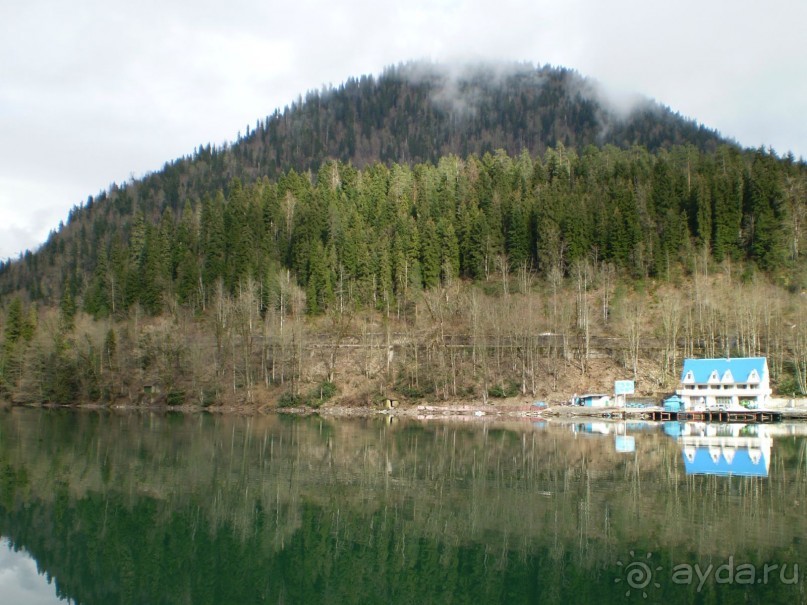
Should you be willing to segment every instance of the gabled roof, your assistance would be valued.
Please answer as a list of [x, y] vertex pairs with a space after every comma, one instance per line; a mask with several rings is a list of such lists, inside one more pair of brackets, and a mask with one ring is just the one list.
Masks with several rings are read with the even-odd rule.
[[[728, 358], [685, 359], [681, 375], [681, 381], [686, 382], [687, 375], [691, 372], [695, 383], [707, 384], [714, 373], [721, 378], [728, 374], [736, 383], [759, 382], [767, 373], [767, 362], [765, 357], [755, 357], [751, 358]], [[755, 372], [755, 377], [750, 376]]]

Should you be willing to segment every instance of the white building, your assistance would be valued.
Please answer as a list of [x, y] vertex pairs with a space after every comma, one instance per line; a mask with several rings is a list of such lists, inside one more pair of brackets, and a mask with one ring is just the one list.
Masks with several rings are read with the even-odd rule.
[[757, 409], [765, 407], [771, 394], [767, 361], [765, 357], [750, 358], [686, 359], [683, 365], [680, 388], [675, 391], [684, 402], [686, 410], [718, 410]]

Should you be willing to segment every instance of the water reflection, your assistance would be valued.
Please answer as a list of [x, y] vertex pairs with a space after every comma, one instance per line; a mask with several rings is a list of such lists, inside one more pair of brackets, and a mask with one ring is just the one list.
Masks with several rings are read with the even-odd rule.
[[754, 477], [768, 477], [773, 440], [768, 431], [768, 425], [728, 424], [716, 424], [692, 422], [665, 422], [664, 432], [675, 438], [681, 448], [687, 474], [732, 475]]
[[756, 586], [712, 582], [702, 587], [677, 585], [668, 573], [678, 565], [728, 561], [758, 565], [773, 561], [789, 563], [788, 580], [794, 563], [807, 562], [807, 550], [801, 538], [807, 528], [807, 441], [800, 434], [769, 433], [768, 477], [689, 474], [678, 439], [671, 439], [660, 424], [611, 423], [589, 428], [556, 423], [433, 423], [270, 417], [249, 418], [139, 414], [70, 413], [17, 410], [0, 415], [0, 532], [29, 553], [75, 603], [414, 603], [471, 602], [498, 603], [625, 603], [627, 567], [635, 557], [655, 571], [652, 602], [803, 602], [803, 583], [773, 582]]
[[56, 596], [55, 588], [46, 576], [39, 573], [36, 562], [27, 552], [14, 550], [8, 539], [0, 536], [0, 594], [2, 598], [2, 602], [11, 605], [49, 605], [69, 603], [69, 600], [61, 599]]
[[780, 435], [795, 434], [793, 427], [799, 425], [764, 425], [758, 424], [669, 421], [661, 423], [655, 422], [623, 422], [603, 420], [597, 421], [567, 423], [573, 434], [583, 436], [595, 436], [614, 435], [614, 450], [619, 453], [635, 453], [636, 441], [634, 434], [661, 430], [676, 441], [680, 447], [686, 473], [693, 475], [731, 475], [755, 477], [768, 477], [773, 439], [771, 434], [778, 429]]

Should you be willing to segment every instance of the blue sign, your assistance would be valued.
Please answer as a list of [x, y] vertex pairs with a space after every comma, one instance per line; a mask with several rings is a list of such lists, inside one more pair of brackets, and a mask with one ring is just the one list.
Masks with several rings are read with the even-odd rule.
[[614, 382], [614, 389], [615, 395], [627, 395], [635, 393], [635, 388], [634, 381], [630, 380], [619, 380]]
[[615, 437], [615, 448], [617, 453], [631, 453], [635, 452], [635, 438], [632, 436], [623, 436], [619, 435]]

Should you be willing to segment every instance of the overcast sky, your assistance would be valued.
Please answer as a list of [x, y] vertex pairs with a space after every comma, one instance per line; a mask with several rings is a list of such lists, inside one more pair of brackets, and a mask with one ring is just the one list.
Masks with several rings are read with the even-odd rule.
[[298, 94], [364, 74], [378, 74], [387, 66], [420, 58], [439, 62], [474, 59], [506, 60], [570, 67], [618, 92], [643, 94], [749, 147], [771, 146], [779, 153], [807, 157], [807, 48], [804, 44], [807, 4], [804, 0], [514, 0], [411, 0], [394, 4], [376, 0], [224, 0], [128, 0], [2, 0], [0, 14], [0, 259], [38, 246], [75, 205], [109, 186], [160, 168], [167, 161], [191, 153], [197, 144], [232, 142], [248, 125], [293, 101]]
[[0, 594], [3, 598], [3, 603], [15, 603], [29, 605], [62, 605], [66, 602], [56, 596], [55, 586], [49, 583], [44, 575], [39, 574], [36, 561], [25, 550], [15, 551], [11, 549], [7, 540], [3, 537], [0, 541]]

